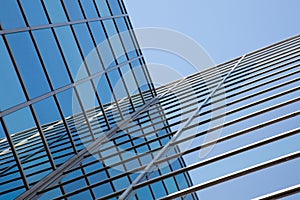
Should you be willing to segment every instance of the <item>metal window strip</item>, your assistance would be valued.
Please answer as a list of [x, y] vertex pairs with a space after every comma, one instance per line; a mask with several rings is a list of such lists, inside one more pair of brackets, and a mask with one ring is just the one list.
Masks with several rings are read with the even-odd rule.
[[159, 199], [162, 200], [166, 200], [178, 198], [184, 195], [199, 191], [199, 190], [214, 186], [215, 185], [243, 176], [260, 170], [290, 161], [296, 159], [300, 157], [300, 151], [298, 151], [293, 153], [271, 160], [245, 169], [223, 176], [201, 184], [196, 185], [180, 191], [171, 194], [165, 197]]

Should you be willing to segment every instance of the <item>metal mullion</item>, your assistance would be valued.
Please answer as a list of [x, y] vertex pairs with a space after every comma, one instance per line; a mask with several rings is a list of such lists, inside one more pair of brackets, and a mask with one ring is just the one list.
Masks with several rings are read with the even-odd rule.
[[264, 53], [260, 53], [260, 55], [254, 57], [256, 58], [254, 59], [250, 57], [247, 61], [246, 59], [244, 63], [247, 65], [248, 65], [252, 62], [256, 62], [255, 63], [262, 61], [260, 60], [267, 60], [274, 56], [279, 54], [280, 56], [280, 52], [286, 52], [288, 48], [289, 49], [294, 47], [298, 47], [299, 46], [298, 42], [300, 41], [293, 41], [288, 43], [291, 43], [285, 46], [278, 47], [272, 50], [268, 50], [268, 51]]
[[[274, 70], [282, 68], [284, 68], [280, 70], [282, 71], [276, 72], [273, 74], [277, 74], [281, 72], [286, 71], [289, 69], [295, 68], [295, 67], [299, 66], [299, 64], [295, 64], [300, 61], [300, 59], [292, 60], [288, 59], [283, 61], [282, 61], [275, 64], [275, 67], [274, 65], [262, 66], [261, 67], [257, 69], [253, 69], [250, 73], [248, 71], [246, 74], [242, 74], [245, 72], [243, 72], [227, 82], [226, 83], [226, 88], [227, 88], [233, 85], [236, 85], [236, 83], [241, 82], [244, 80], [246, 80], [245, 76], [249, 75], [250, 76], [246, 78], [249, 79], [258, 76], [258, 75], [264, 75], [264, 76], [265, 77], [270, 77], [270, 73], [268, 76], [267, 72], [268, 73]], [[298, 57], [299, 56], [294, 56], [290, 59], [294, 59]], [[292, 65], [293, 66], [288, 66], [288, 65]], [[256, 80], [260, 79], [262, 78], [259, 78]], [[265, 76], [264, 74], [266, 74]], [[252, 80], [251, 82], [253, 82]], [[285, 63], [286, 62], [288, 63]], [[262, 68], [264, 69], [261, 69]], [[252, 74], [253, 73], [255, 74]]]
[[[252, 94], [247, 96], [245, 96], [239, 99], [237, 99], [233, 101], [226, 104], [226, 106], [229, 106], [240, 102], [258, 95], [262, 94], [266, 92], [272, 91], [274, 89], [279, 88], [283, 86], [285, 86], [294, 82], [296, 82], [300, 80], [300, 78], [293, 80], [283, 83], [279, 85], [275, 85], [275, 86], [259, 92], [257, 93]], [[275, 98], [277, 98], [277, 97], [285, 94], [288, 92], [294, 91], [298, 89], [292, 88], [290, 89], [274, 95], [270, 97], [264, 98], [266, 101], [274, 98], [275, 95]], [[216, 108], [214, 108], [210, 111], [207, 111], [203, 114], [206, 114], [213, 111], [217, 110], [221, 108], [222, 108], [226, 107], [224, 105]], [[251, 103], [252, 105], [255, 103], [259, 103], [263, 101], [264, 100], [261, 100]], [[242, 107], [245, 108], [246, 108], [251, 105], [249, 104], [244, 106]], [[236, 95], [232, 95], [227, 98], [227, 99], [230, 98]], [[212, 105], [217, 102], [219, 101], [214, 101], [216, 102], [211, 102]], [[240, 92], [242, 92], [242, 93], [249, 90], [245, 90]], [[235, 110], [229, 111], [231, 112], [238, 109], [233, 109]], [[252, 89], [251, 87], [250, 89]], [[198, 116], [200, 116], [199, 114]]]
[[296, 159], [300, 157], [300, 151], [299, 151], [271, 160], [263, 163], [235, 172], [226, 175], [197, 185], [191, 187], [172, 194], [162, 198], [160, 198], [160, 200], [169, 199], [174, 199], [183, 195], [184, 195], [201, 190], [227, 181], [231, 180], [235, 178], [241, 177], [248, 174], [264, 169], [277, 165]]
[[266, 45], [266, 46], [253, 51], [248, 53], [248, 54], [250, 57], [251, 59], [251, 57], [256, 55], [258, 53], [266, 51], [271, 48], [276, 48], [277, 46], [281, 46], [282, 44], [289, 43], [289, 42], [294, 40], [298, 40], [298, 39], [300, 36], [300, 34], [293, 36], [278, 42], [274, 44], [268, 45]]
[[4, 118], [0, 118], [1, 123], [6, 136], [6, 138], [9, 144], [15, 161], [21, 177], [23, 183], [26, 190], [29, 190], [29, 183], [27, 181], [26, 175], [23, 168], [20, 160], [13, 143], [10, 135], [3, 119]]
[[[239, 88], [245, 87], [246, 86], [251, 85], [256, 82], [259, 81], [269, 78], [273, 76], [290, 70], [300, 66], [300, 64], [298, 64], [282, 70], [275, 73], [264, 76], [252, 81], [244, 83], [236, 87], [230, 89], [226, 91], [226, 93], [231, 92]], [[264, 83], [264, 84], [268, 84], [275, 81], [282, 79], [297, 73], [298, 71], [294, 72], [291, 72], [280, 77], [278, 77], [272, 80], [270, 80]], [[235, 95], [242, 93], [249, 89], [248, 89], [235, 93]], [[261, 85], [253, 85], [253, 87], [251, 89], [259, 87], [261, 87]], [[231, 84], [227, 86], [227, 88], [235, 85], [235, 83], [231, 83]], [[220, 95], [221, 94], [216, 94], [216, 96]]]
[[245, 59], [245, 61], [254, 60], [259, 57], [264, 56], [270, 53], [272, 53], [277, 50], [280, 49], [284, 48], [288, 46], [297, 42], [298, 42], [299, 38], [300, 35], [298, 35], [287, 39], [283, 41], [281, 41], [275, 44], [265, 47], [265, 49], [261, 49], [259, 50], [255, 53], [249, 53], [249, 55], [247, 59]]
[[242, 63], [244, 64], [241, 67], [249, 65], [253, 65], [253, 63], [254, 61], [254, 65], [255, 64], [262, 62], [265, 62], [269, 60], [274, 58], [275, 56], [275, 58], [279, 55], [286, 54], [292, 51], [292, 50], [296, 50], [299, 49], [299, 44], [294, 44], [296, 45], [285, 47], [287, 48], [276, 50], [278, 51], [272, 54], [260, 57], [253, 61]]
[[[155, 164], [159, 164], [179, 157], [194, 152], [211, 145], [214, 144], [218, 143], [225, 142], [233, 138], [235, 138], [245, 134], [251, 133], [251, 131], [259, 130], [260, 129], [273, 124], [277, 123], [286, 119], [289, 119], [297, 116], [300, 115], [300, 112], [293, 112], [295, 113], [288, 114], [268, 121], [248, 128], [217, 139], [217, 140], [212, 141], [205, 143], [200, 146], [191, 148], [180, 154], [176, 154], [170, 155], [157, 161]], [[193, 138], [191, 137], [186, 137], [179, 141], [174, 143], [173, 145], [177, 145], [181, 143], [197, 137], [201, 137], [202, 136], [210, 133], [211, 131], [210, 130], [201, 132], [195, 134]]]
[[[81, 20], [77, 20], [66, 22], [51, 23], [47, 24], [34, 26], [30, 26], [19, 28], [0, 30], [0, 35], [10, 34], [14, 33], [23, 32], [31, 30], [38, 30], [42, 29], [59, 27], [68, 25], [72, 25], [77, 24], [90, 22], [101, 21], [103, 20], [117, 18], [126, 17], [129, 15], [125, 14], [121, 14], [123, 15], [106, 16], [95, 18], [85, 19]], [[46, 11], [45, 8], [44, 11]]]
[[[300, 98], [294, 98], [294, 99], [281, 103], [277, 104], [277, 105], [266, 108], [262, 110], [256, 111], [258, 112], [251, 113], [245, 116], [232, 120], [221, 125], [216, 126], [211, 128], [208, 130], [206, 131], [210, 131], [210, 132], [218, 129], [224, 127], [231, 125], [244, 120], [247, 119], [251, 118], [251, 117], [259, 115], [263, 113], [266, 113], [270, 111], [275, 110], [278, 108], [288, 105], [295, 102], [298, 102]], [[199, 123], [196, 123], [184, 128], [186, 129], [185, 130], [192, 128], [199, 125]], [[173, 144], [177, 144], [179, 142], [188, 138], [194, 137], [190, 136], [188, 137], [182, 138], [181, 140], [173, 142], [175, 143]], [[206, 123], [211, 121], [209, 118], [208, 120], [202, 121], [201, 124]], [[217, 117], [221, 117], [223, 116], [219, 116]]]
[[[239, 74], [250, 69], [251, 70], [256, 68], [259, 67], [266, 65], [272, 65], [273, 62], [277, 63], [281, 63], [285, 61], [287, 61], [294, 58], [297, 58], [299, 54], [300, 50], [300, 49], [298, 46], [297, 48], [291, 49], [289, 49], [285, 52], [280, 52], [279, 55], [273, 55], [267, 59], [264, 60], [259, 62], [247, 64], [244, 66], [243, 66], [236, 71]], [[236, 75], [235, 73], [234, 75]]]
[[[152, 178], [138, 184], [136, 187], [137, 188], [156, 182], [163, 179], [175, 176], [184, 172], [187, 172], [201, 167], [206, 166], [212, 163], [215, 163], [219, 161], [236, 155], [242, 153], [249, 151], [262, 146], [281, 140], [300, 133], [300, 129], [299, 128], [281, 134], [264, 139], [239, 148], [234, 149], [232, 150], [218, 155], [198, 162], [174, 171], [172, 171], [159, 177]], [[166, 158], [164, 162], [166, 162], [170, 160]], [[174, 159], [176, 158], [171, 158]]]
[[271, 193], [252, 199], [255, 200], [266, 200], [275, 199], [279, 199], [297, 194], [300, 192], [300, 184], [299, 184], [297, 185], [296, 185]]
[[[295, 51], [289, 52], [290, 53], [286, 55], [282, 55], [275, 57], [275, 59], [265, 61], [262, 63], [256, 63], [256, 65], [254, 65], [254, 67], [251, 65], [244, 67], [237, 71], [237, 73], [232, 77], [237, 77], [246, 72], [246, 73], [250, 73], [252, 71], [258, 71], [259, 68], [266, 68], [272, 66], [281, 64], [284, 65], [286, 65], [281, 63], [290, 62], [296, 62], [299, 56], [300, 55], [299, 52], [300, 52], [299, 49], [297, 53], [296, 49]], [[296, 60], [296, 61], [292, 61], [295, 60]]]

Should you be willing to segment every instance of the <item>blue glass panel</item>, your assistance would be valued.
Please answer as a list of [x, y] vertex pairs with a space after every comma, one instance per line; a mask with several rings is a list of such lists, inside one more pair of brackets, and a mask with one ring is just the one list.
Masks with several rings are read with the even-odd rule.
[[39, 25], [48, 24], [48, 21], [41, 3], [41, 1], [31, 0], [22, 0], [21, 3], [26, 15], [27, 19], [28, 22], [30, 26], [34, 26]]
[[138, 92], [138, 87], [132, 72], [133, 71], [128, 64], [123, 66], [120, 69], [125, 82], [126, 86], [128, 89], [129, 95], [131, 96], [138, 93], [139, 91]]
[[151, 187], [155, 197], [157, 199], [166, 195], [166, 190], [165, 190], [163, 185], [161, 181], [151, 184]]
[[102, 17], [106, 16], [110, 16], [111, 15], [107, 4], [106, 1], [102, 0], [96, 0], [96, 4], [100, 13], [101, 18]]
[[121, 37], [123, 43], [127, 53], [128, 53], [129, 59], [133, 59], [133, 58], [138, 56], [136, 50], [136, 46], [135, 48], [134, 43], [131, 36], [131, 31], [129, 31], [125, 22], [124, 18], [116, 18], [115, 20], [117, 24]]
[[123, 83], [123, 81], [121, 77], [118, 69], [114, 69], [116, 70], [109, 71], [108, 74], [109, 79], [115, 95], [117, 100], [119, 100], [125, 97], [127, 97], [127, 95], [125, 87]]
[[40, 198], [39, 196], [39, 200], [46, 200], [53, 199], [60, 196], [61, 195], [63, 194], [61, 193], [60, 188], [56, 188], [54, 189], [49, 191], [45, 193], [44, 192]]
[[120, 178], [114, 181], [113, 182], [114, 187], [117, 191], [120, 190], [127, 188], [130, 184], [129, 180], [127, 176]]
[[138, 82], [138, 84], [141, 90], [144, 91], [150, 90], [150, 88], [148, 84], [148, 82], [146, 78], [145, 74], [143, 70], [143, 64], [142, 66], [139, 60], [136, 60], [131, 63], [131, 64], [134, 70], [134, 73], [136, 78]]
[[0, 12], [0, 17], [1, 25], [3, 29], [11, 29], [16, 28], [25, 27], [25, 23], [21, 14], [21, 12], [17, 3], [17, 1], [9, 1], [5, 0], [7, 1], [1, 1]]
[[77, 90], [79, 95], [79, 97], [83, 105], [85, 111], [86, 110], [91, 110], [91, 109], [99, 107], [99, 104], [97, 102], [96, 96], [90, 81], [87, 81], [77, 86]]
[[84, 19], [83, 15], [81, 11], [80, 4], [79, 6], [79, 1], [69, 0], [65, 0], [63, 1], [65, 6], [68, 13], [68, 15], [71, 21], [74, 20], [80, 20]]
[[47, 71], [50, 77], [52, 84], [55, 89], [66, 85], [70, 83], [70, 79], [66, 68], [62, 57], [58, 47], [55, 39], [51, 30], [47, 29], [43, 29], [39, 30], [33, 31], [33, 34], [37, 43], [38, 47], [44, 63], [47, 69]]
[[15, 112], [4, 117], [4, 120], [6, 123], [7, 128], [10, 134], [18, 133], [19, 132], [32, 128], [36, 126], [30, 111], [28, 107], [24, 108]]
[[67, 19], [65, 13], [61, 4], [61, 1], [55, 0], [57, 1], [49, 0], [44, 0], [44, 3], [48, 12], [49, 15], [52, 23], [64, 22], [68, 20]]
[[98, 55], [92, 39], [86, 24], [76, 24], [78, 25], [74, 25], [74, 27], [76, 34], [78, 40], [82, 51], [85, 57], [85, 60], [87, 65], [89, 69], [91, 74], [93, 74], [102, 71], [102, 67], [101, 62]]
[[113, 98], [112, 92], [108, 84], [107, 79], [105, 75], [103, 75], [99, 77], [94, 79], [94, 83], [97, 88], [97, 91], [100, 97], [102, 105], [103, 104], [105, 104], [110, 103], [114, 101], [114, 96]]
[[91, 18], [95, 18], [99, 17], [96, 10], [95, 6], [94, 1], [82, 1], [80, 2], [83, 8], [85, 15], [87, 19]]
[[93, 199], [90, 192], [89, 191], [85, 191], [83, 192], [82, 192], [78, 194], [68, 197], [68, 199], [73, 200], [84, 200], [82, 199], [87, 200], [93, 200]]
[[149, 188], [149, 186], [147, 186], [137, 189], [136, 194], [137, 192], [138, 199], [154, 199], [152, 196], [151, 192]]
[[81, 56], [79, 50], [72, 32], [69, 26], [65, 26], [63, 27], [59, 27], [55, 28], [55, 32], [56, 32], [65, 57], [67, 61], [69, 69], [70, 69], [72, 76], [74, 80], [78, 80], [86, 77], [87, 76], [87, 72], [85, 67]]
[[[55, 103], [53, 97], [48, 97], [50, 98], [45, 99], [34, 104], [34, 107], [38, 118], [41, 124], [42, 125], [58, 121], [59, 120], [61, 120], [61, 118], [59, 114], [59, 112]], [[47, 112], [44, 111], [47, 110]]]
[[114, 16], [115, 15], [121, 15], [122, 13], [118, 0], [108, 0], [109, 6]]
[[16, 74], [12, 63], [6, 50], [6, 47], [1, 36], [0, 41], [0, 58], [1, 62], [0, 71], [0, 94], [4, 94], [6, 95], [1, 95], [0, 102], [0, 111], [23, 102], [26, 100]]
[[89, 24], [96, 43], [98, 49], [101, 55], [102, 60], [105, 68], [107, 68], [110, 66], [115, 66], [116, 64], [115, 60], [112, 53], [111, 48], [106, 37], [102, 24], [99, 22], [90, 22]]
[[51, 90], [50, 89], [46, 77], [37, 54], [30, 37], [27, 32], [16, 33], [7, 35], [7, 38], [11, 47], [16, 61], [30, 96], [33, 98], [41, 95]]
[[[0, 124], [0, 142], [3, 142], [1, 140], [5, 138], [6, 138], [5, 133], [3, 129], [2, 124]], [[1, 147], [0, 150], [1, 152]]]
[[104, 183], [106, 184], [103, 184], [99, 186], [92, 189], [92, 190], [94, 193], [96, 198], [100, 198], [106, 195], [113, 193], [113, 191], [111, 185], [108, 183]]
[[63, 112], [65, 118], [71, 116], [75, 114], [82, 113], [82, 111], [79, 104], [78, 100], [73, 88], [66, 90], [57, 94], [57, 97], [61, 108]]
[[120, 40], [120, 37], [118, 33], [115, 25], [113, 20], [112, 19], [108, 19], [103, 21], [104, 25], [105, 28], [109, 38], [109, 40], [111, 44], [114, 54], [118, 61], [118, 63], [121, 63], [126, 61], [127, 59], [124, 51], [123, 46]]

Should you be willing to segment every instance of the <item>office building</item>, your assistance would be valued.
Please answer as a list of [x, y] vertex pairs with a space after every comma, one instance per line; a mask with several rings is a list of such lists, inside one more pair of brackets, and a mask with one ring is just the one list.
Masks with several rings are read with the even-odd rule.
[[0, 72], [0, 164], [0, 199], [254, 199], [298, 199], [300, 194], [300, 145], [300, 87], [300, 39], [299, 35], [242, 56], [157, 88], [154, 88], [123, 3], [117, 0], [61, 1], [18, 1], [5, 1], [0, 8], [1, 25], [0, 56], [1, 63]]

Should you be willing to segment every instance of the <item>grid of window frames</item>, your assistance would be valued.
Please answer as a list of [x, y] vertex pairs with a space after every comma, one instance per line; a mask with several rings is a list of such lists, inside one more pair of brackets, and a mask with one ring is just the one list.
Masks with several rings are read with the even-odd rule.
[[38, 1], [13, 0], [1, 2], [0, 11], [0, 93], [3, 94], [0, 99], [0, 199], [13, 199], [31, 188], [41, 180], [59, 167], [125, 118], [137, 110], [154, 97], [155, 92], [143, 58], [135, 37], [132, 27], [122, 1], [114, 0], [90, 0], [84, 1], [62, 0], [48, 0]]
[[[178, 81], [170, 84], [159, 90], [158, 101], [153, 101], [146, 110], [140, 113], [123, 127], [111, 135], [107, 135], [108, 140], [102, 141], [96, 141], [96, 148], [81, 157], [81, 161], [68, 168], [64, 169], [55, 181], [49, 183], [49, 187], [44, 188], [37, 192], [34, 197], [38, 199], [45, 199], [49, 198], [54, 199], [74, 199], [84, 197], [88, 199], [117, 199], [124, 191], [146, 167], [160, 150], [169, 142], [173, 134], [180, 129], [181, 125], [190, 117], [190, 113], [195, 110], [194, 104], [201, 104], [209, 94], [218, 84], [237, 62], [237, 60], [210, 69], [205, 72], [189, 77], [187, 81]], [[182, 188], [193, 186], [189, 175], [184, 172], [174, 178], [169, 180], [162, 184], [154, 184], [150, 193], [139, 193], [140, 197], [150, 194], [147, 198], [158, 198], [157, 192], [162, 191], [167, 195]], [[186, 166], [185, 162], [181, 157], [171, 163], [167, 171], [155, 172], [161, 175], [166, 172], [180, 169]], [[97, 129], [98, 123], [92, 124]], [[197, 199], [197, 196], [192, 194], [193, 199]], [[93, 111], [89, 116], [96, 115]], [[178, 153], [179, 149], [173, 149]], [[196, 95], [189, 95], [193, 92]]]
[[[157, 89], [159, 101], [153, 101], [146, 110], [141, 113], [124, 127], [116, 132], [91, 152], [83, 157], [80, 162], [64, 171], [59, 179], [36, 193], [38, 199], [46, 199], [50, 197], [54, 199], [75, 199], [83, 197], [90, 199], [197, 199], [205, 198], [209, 199], [230, 198], [234, 196], [240, 199], [269, 199], [276, 198], [285, 199], [296, 198], [299, 193], [299, 183], [300, 179], [298, 171], [300, 164], [299, 133], [300, 87], [300, 63], [299, 56], [300, 37], [298, 36], [287, 40], [188, 77], [183, 80], [179, 80]], [[237, 187], [244, 192], [236, 191]]]

